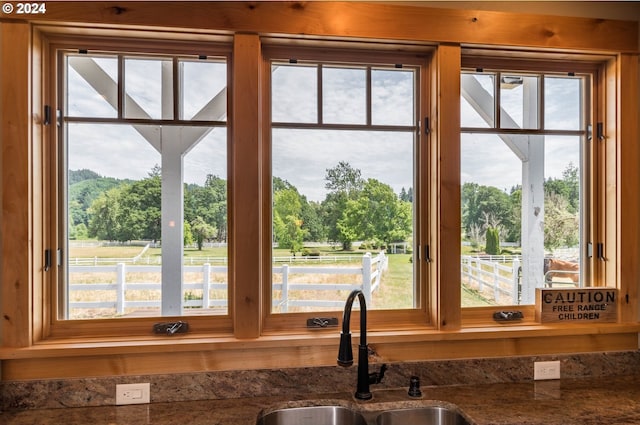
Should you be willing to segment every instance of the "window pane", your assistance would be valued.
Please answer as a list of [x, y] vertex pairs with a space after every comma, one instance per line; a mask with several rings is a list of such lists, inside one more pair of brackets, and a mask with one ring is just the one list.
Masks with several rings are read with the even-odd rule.
[[[272, 313], [336, 310], [343, 307], [347, 295], [354, 289], [363, 289], [369, 309], [405, 309], [417, 307], [417, 288], [411, 259], [414, 228], [413, 191], [414, 187], [415, 95], [416, 70], [374, 70], [366, 65], [325, 67], [319, 64], [305, 67], [272, 66], [273, 122], [294, 124], [288, 129], [282, 125], [272, 129], [272, 238], [273, 244]], [[295, 128], [302, 108], [282, 94], [292, 92], [303, 93], [311, 106], [318, 98], [317, 91], [322, 86], [323, 112], [319, 125], [328, 124], [327, 128], [305, 129]], [[405, 124], [406, 129], [395, 131], [378, 131], [367, 119], [368, 112], [378, 112], [377, 120], [386, 123]], [[304, 74], [304, 85], [290, 82], [281, 71]], [[365, 126], [364, 130], [337, 130], [329, 124], [352, 124]], [[390, 112], [385, 122], [378, 114], [385, 111]], [[316, 70], [322, 68], [319, 77]]]
[[277, 64], [272, 66], [272, 122], [307, 123], [318, 123], [318, 97], [317, 89], [318, 71], [316, 66]]
[[368, 307], [374, 309], [414, 308], [416, 304], [413, 267], [411, 260], [413, 233], [413, 158], [414, 132], [390, 132], [274, 129], [272, 138], [273, 178], [273, 261], [272, 312], [288, 312], [333, 310], [342, 308], [349, 291], [358, 288], [364, 290], [368, 299]]
[[[159, 306], [160, 294], [160, 246], [157, 242], [161, 239], [160, 217], [161, 183], [158, 165], [161, 160], [160, 155], [133, 127], [122, 125], [86, 124], [68, 124], [68, 222], [69, 240], [68, 259], [67, 314], [61, 318], [77, 319], [100, 318], [142, 314]], [[118, 303], [118, 291], [124, 291], [125, 298], [132, 304]], [[148, 133], [159, 134], [159, 127], [146, 127]], [[134, 289], [143, 282], [147, 284], [143, 289]]]
[[173, 69], [171, 60], [125, 58], [125, 107], [124, 114], [126, 118], [151, 119], [173, 119]]
[[501, 107], [500, 124], [500, 128], [517, 129], [539, 129], [539, 77], [535, 76], [509, 75], [502, 74], [500, 84], [500, 103]]
[[[167, 286], [178, 288], [181, 299], [176, 301], [183, 308], [177, 315], [201, 312], [212, 314], [227, 314], [227, 280], [226, 130], [198, 127], [173, 127], [90, 124], [68, 124], [68, 217], [69, 237], [68, 286], [64, 288], [66, 311], [62, 318], [77, 319], [162, 315], [161, 306]], [[162, 200], [163, 186], [173, 183], [165, 181], [176, 169], [153, 146], [160, 139], [179, 145], [186, 145], [190, 141], [196, 141], [183, 160], [189, 172], [185, 173], [183, 241], [176, 245], [170, 242], [163, 225]], [[164, 278], [163, 264], [168, 261], [177, 261], [184, 266], [177, 278]], [[169, 192], [169, 205], [181, 202], [180, 195]]]
[[66, 56], [66, 62], [67, 84], [66, 88], [67, 92], [66, 100], [67, 116], [113, 118], [117, 116], [118, 71], [117, 58], [113, 57], [90, 57], [84, 56]]
[[462, 259], [462, 306], [533, 304], [535, 287], [567, 287], [586, 286], [579, 275], [580, 253], [580, 137], [462, 134], [462, 168], [461, 219], [463, 234]]
[[461, 75], [461, 127], [478, 128], [495, 128], [495, 75], [491, 74], [477, 74], [465, 73]]
[[392, 70], [374, 69], [371, 71], [372, 87], [372, 124], [377, 125], [403, 125], [410, 126], [414, 124], [415, 120], [415, 83], [414, 81], [415, 71], [411, 70], [395, 69]]
[[180, 61], [181, 76], [181, 108], [180, 119], [191, 120], [199, 120], [222, 121], [226, 119], [227, 95], [226, 97], [227, 76], [225, 63], [201, 61]]
[[[196, 128], [204, 135], [200, 137], [195, 135], [190, 139], [199, 141], [184, 157], [184, 181], [185, 185], [184, 202], [184, 262], [185, 266], [184, 285], [184, 306], [190, 311], [184, 310], [184, 314], [196, 313], [221, 314], [228, 314], [228, 257], [227, 240], [228, 236], [227, 213], [227, 135], [226, 128]], [[208, 280], [209, 288], [208, 293], [202, 291], [203, 278]]]
[[367, 107], [366, 70], [362, 69], [338, 68], [332, 68], [326, 67], [322, 69], [323, 85], [323, 122], [334, 124], [365, 124], [367, 117], [366, 105]]
[[[68, 231], [62, 243], [66, 262], [59, 287], [58, 317], [62, 319], [83, 319], [152, 316], [178, 316], [196, 313], [226, 315], [228, 311], [227, 210], [227, 133], [225, 127], [203, 126], [156, 125], [143, 120], [171, 119], [174, 111], [187, 111], [190, 119], [222, 121], [226, 116], [226, 65], [221, 62], [162, 60], [129, 57], [124, 59], [124, 73], [126, 118], [138, 118], [135, 125], [125, 122], [110, 124], [88, 122], [96, 114], [90, 104], [78, 113], [83, 123], [74, 122], [68, 111], [63, 111], [64, 149], [67, 187], [64, 206], [63, 223]], [[81, 59], [83, 66], [68, 65], [90, 84], [73, 86], [75, 96], [81, 100], [112, 85], [116, 94], [118, 81], [106, 73], [87, 72], [96, 68], [95, 58]], [[109, 106], [116, 110], [119, 102], [109, 99]], [[179, 76], [175, 77], [173, 63], [178, 63]], [[117, 60], [114, 56], [112, 67], [118, 69]], [[179, 77], [180, 84], [174, 87], [173, 82]]]
[[582, 123], [580, 106], [582, 102], [581, 79], [577, 78], [567, 78], [545, 77], [545, 128], [556, 130], [582, 130]]

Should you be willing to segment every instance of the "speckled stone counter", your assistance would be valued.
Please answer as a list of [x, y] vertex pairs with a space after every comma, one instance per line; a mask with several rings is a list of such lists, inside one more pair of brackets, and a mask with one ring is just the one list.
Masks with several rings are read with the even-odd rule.
[[251, 397], [234, 399], [153, 403], [148, 405], [83, 407], [60, 409], [43, 409], [25, 410], [0, 413], [0, 424], [7, 425], [184, 425], [254, 425], [261, 412], [267, 412], [278, 408], [333, 404], [342, 405], [370, 413], [387, 409], [442, 404], [458, 408], [473, 423], [479, 425], [535, 424], [546, 425], [593, 424], [640, 424], [640, 374], [632, 375], [531, 382], [439, 386], [422, 388], [422, 399], [411, 399], [404, 388], [374, 390], [374, 399], [366, 402], [355, 402], [350, 393], [280, 395], [269, 397]]

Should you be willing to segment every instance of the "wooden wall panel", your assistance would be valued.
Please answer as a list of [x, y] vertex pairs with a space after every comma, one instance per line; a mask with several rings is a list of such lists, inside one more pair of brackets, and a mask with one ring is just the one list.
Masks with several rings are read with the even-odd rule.
[[31, 331], [31, 308], [20, 308], [20, 306], [32, 306], [31, 298], [32, 270], [32, 251], [31, 176], [31, 153], [30, 144], [31, 110], [30, 71], [31, 28], [29, 24], [18, 22], [3, 22], [0, 27], [0, 92], [2, 96], [0, 100], [0, 138], [2, 150], [2, 240], [2, 267], [2, 312], [0, 318], [2, 325], [2, 342], [4, 346], [23, 347], [30, 345], [32, 340]]
[[[610, 50], [632, 52], [638, 49], [638, 22], [523, 14], [473, 10], [428, 8], [385, 3], [343, 2], [124, 2], [63, 2], [48, 2], [46, 14], [36, 16], [38, 21], [49, 21], [192, 28], [236, 32], [253, 32], [263, 34], [293, 34], [309, 36], [328, 36], [444, 42], [594, 50]], [[24, 18], [13, 14], [2, 16], [8, 18]]]
[[232, 162], [231, 177], [231, 198], [229, 202], [231, 206], [231, 261], [233, 273], [233, 289], [235, 296], [235, 306], [233, 310], [236, 338], [257, 338], [260, 334], [261, 312], [262, 307], [260, 286], [261, 278], [261, 213], [260, 202], [261, 178], [260, 174], [261, 128], [259, 94], [261, 61], [261, 47], [259, 37], [251, 34], [235, 35], [233, 64], [231, 133], [233, 142], [231, 149]]
[[450, 330], [459, 328], [461, 324], [460, 257], [461, 236], [460, 227], [460, 89], [461, 51], [459, 45], [442, 45], [437, 49], [434, 86], [433, 137], [432, 173], [435, 186], [432, 190], [432, 196], [437, 197], [435, 205], [437, 229], [432, 234], [438, 235], [435, 250], [432, 255], [435, 261], [436, 272], [433, 276], [437, 285], [437, 294], [432, 292], [432, 307], [436, 316], [434, 322], [438, 328]]
[[618, 203], [618, 259], [621, 303], [626, 303], [625, 308], [621, 310], [620, 318], [622, 322], [638, 322], [638, 290], [640, 271], [640, 262], [638, 256], [640, 249], [640, 219], [637, 214], [640, 209], [640, 197], [637, 192], [640, 185], [640, 128], [638, 122], [638, 94], [639, 86], [638, 81], [639, 67], [637, 54], [622, 54], [619, 59], [619, 73], [617, 81], [621, 84], [619, 88], [620, 97], [617, 110], [618, 144], [618, 191], [617, 195]]

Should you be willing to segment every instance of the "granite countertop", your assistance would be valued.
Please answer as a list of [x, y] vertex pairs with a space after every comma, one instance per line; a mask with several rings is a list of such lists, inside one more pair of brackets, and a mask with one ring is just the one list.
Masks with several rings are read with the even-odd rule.
[[144, 405], [88, 407], [13, 411], [0, 413], [0, 424], [8, 425], [172, 425], [254, 425], [259, 414], [280, 408], [332, 404], [347, 406], [366, 412], [396, 408], [443, 404], [456, 407], [473, 423], [480, 425], [535, 424], [546, 425], [593, 424], [640, 424], [640, 375], [627, 376], [479, 385], [464, 385], [423, 387], [421, 399], [411, 399], [404, 388], [374, 391], [374, 399], [366, 402], [357, 402], [347, 393], [292, 395], [288, 397], [258, 397], [218, 400], [189, 401], [172, 403], [153, 403]]

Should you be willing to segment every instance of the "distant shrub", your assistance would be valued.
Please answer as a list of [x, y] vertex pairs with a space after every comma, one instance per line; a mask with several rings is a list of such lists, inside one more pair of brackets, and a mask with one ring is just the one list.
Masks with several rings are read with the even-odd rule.
[[302, 255], [305, 257], [318, 257], [320, 256], [320, 252], [317, 250], [310, 250], [305, 248], [304, 250], [303, 248]]
[[500, 249], [499, 234], [498, 229], [493, 227], [488, 227], [486, 233], [486, 243], [485, 252], [490, 255], [500, 255]]

